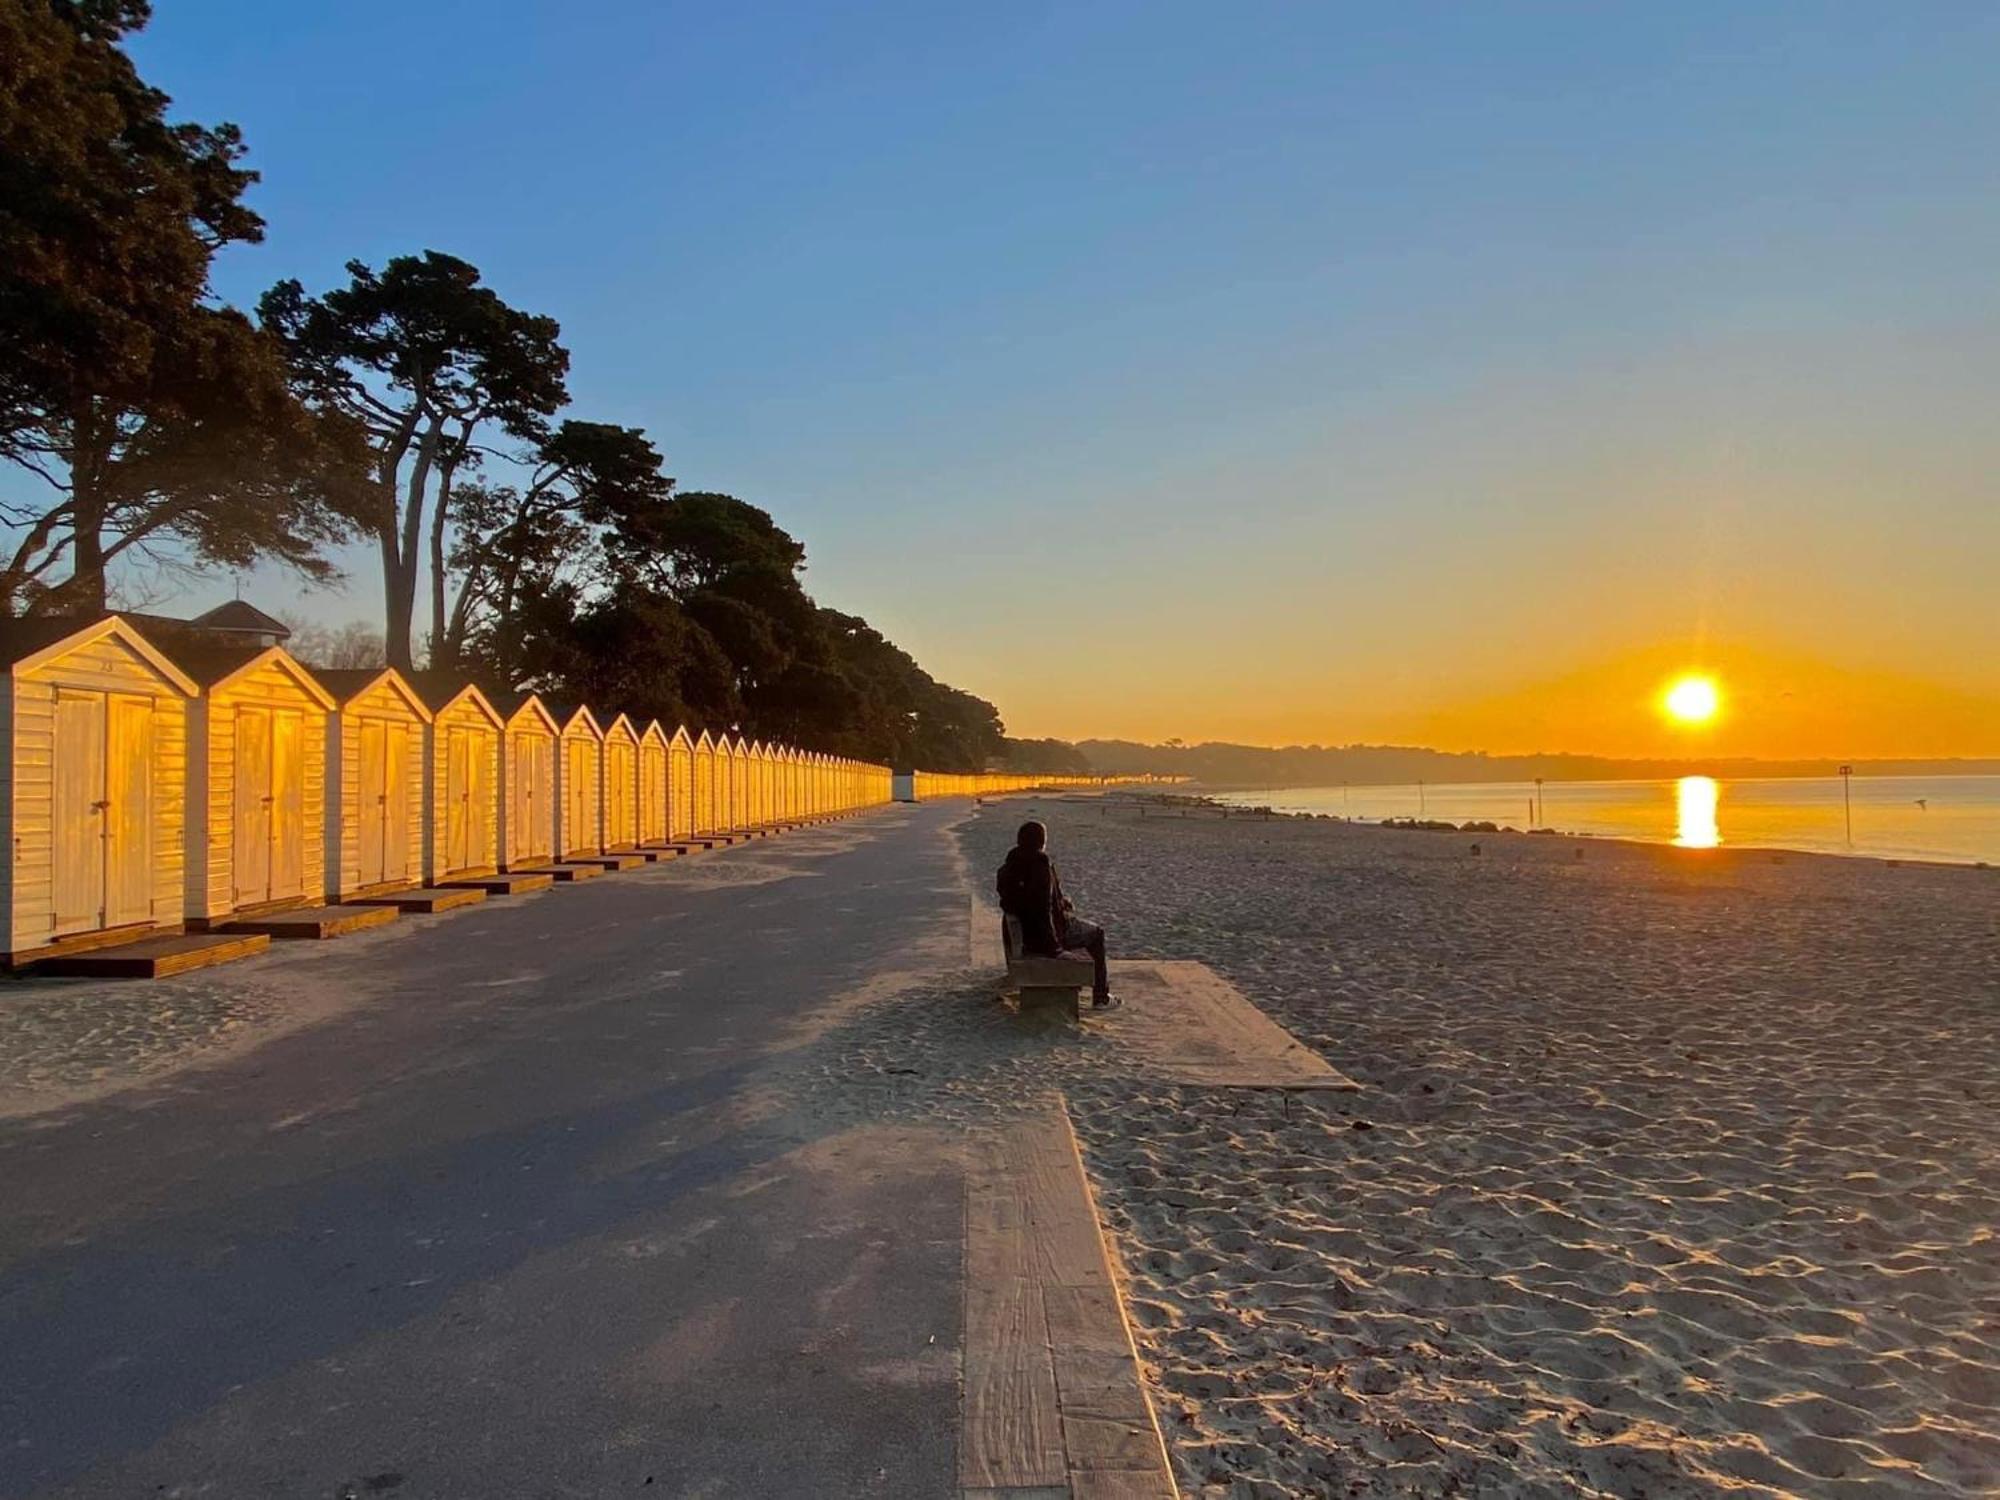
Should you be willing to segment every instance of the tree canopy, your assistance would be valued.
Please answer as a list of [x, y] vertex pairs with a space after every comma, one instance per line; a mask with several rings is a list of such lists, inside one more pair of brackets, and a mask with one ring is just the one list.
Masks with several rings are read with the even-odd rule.
[[433, 638], [442, 641], [448, 630], [446, 598], [450, 498], [457, 474], [480, 464], [482, 432], [489, 427], [522, 443], [541, 444], [549, 437], [549, 420], [566, 403], [568, 359], [555, 319], [519, 312], [482, 283], [476, 266], [435, 250], [391, 259], [380, 273], [358, 260], [347, 263], [349, 284], [313, 299], [296, 279], [279, 282], [259, 302], [261, 321], [284, 341], [302, 395], [317, 409], [344, 418], [366, 433], [374, 488], [362, 513], [380, 548], [384, 577], [387, 648], [392, 665], [413, 666], [413, 617], [428, 522]]
[[428, 664], [499, 687], [537, 687], [639, 715], [941, 770], [978, 769], [1006, 753], [994, 706], [937, 681], [860, 617], [823, 607], [805, 590], [806, 547], [764, 509], [722, 491], [678, 491], [646, 432], [568, 413], [569, 356], [555, 319], [511, 306], [469, 261], [436, 250], [347, 265], [345, 283], [313, 295], [296, 278], [279, 281], [259, 300], [255, 322], [211, 296], [210, 265], [220, 249], [262, 239], [264, 223], [244, 200], [255, 181], [236, 127], [170, 121], [168, 97], [142, 81], [121, 43], [150, 17], [144, 0], [0, 0], [0, 527], [0, 614], [99, 609], [144, 567], [199, 571], [276, 560], [312, 580], [335, 580], [331, 546], [359, 531], [379, 547], [386, 604], [383, 631], [300, 629], [297, 648], [318, 662], [416, 665], [418, 584], [430, 581]]
[[237, 568], [269, 556], [319, 580], [334, 575], [324, 547], [344, 533], [353, 436], [341, 422], [317, 419], [292, 397], [281, 352], [240, 314], [210, 301], [209, 264], [221, 246], [262, 239], [263, 223], [241, 200], [256, 176], [241, 165], [244, 147], [236, 127], [169, 122], [167, 96], [142, 82], [118, 42], [148, 16], [144, 3], [0, 2], [0, 456], [8, 466], [0, 507], [10, 544], [0, 556], [0, 610], [102, 608], [113, 564]]

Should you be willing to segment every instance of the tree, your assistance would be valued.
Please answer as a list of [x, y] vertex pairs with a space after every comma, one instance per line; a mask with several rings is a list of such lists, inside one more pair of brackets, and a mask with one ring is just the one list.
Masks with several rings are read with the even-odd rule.
[[[460, 582], [447, 624], [432, 640], [432, 665], [456, 668], [468, 664], [474, 636], [482, 638], [484, 662], [503, 680], [517, 669], [520, 636], [516, 616], [525, 592], [548, 591], [558, 579], [600, 573], [595, 529], [614, 517], [666, 501], [674, 482], [662, 472], [659, 452], [640, 430], [571, 420], [563, 423], [542, 447], [524, 485], [497, 488], [469, 482], [453, 492], [455, 545], [447, 563]], [[445, 572], [434, 564], [434, 583]]]
[[287, 616], [280, 616], [292, 632], [285, 645], [290, 654], [311, 667], [331, 669], [352, 669], [380, 667], [386, 664], [385, 644], [381, 633], [362, 621], [350, 621], [336, 628]]
[[310, 299], [296, 279], [278, 283], [259, 301], [260, 318], [285, 341], [302, 393], [320, 410], [337, 413], [359, 425], [371, 448], [373, 491], [364, 513], [380, 547], [384, 577], [386, 642], [391, 664], [406, 669], [413, 663], [412, 635], [420, 558], [429, 522], [433, 640], [444, 642], [448, 629], [446, 597], [447, 537], [451, 499], [459, 473], [480, 463], [483, 428], [539, 447], [549, 439], [548, 419], [565, 403], [568, 361], [555, 320], [515, 310], [481, 282], [477, 268], [452, 256], [428, 250], [421, 256], [395, 257], [378, 273], [359, 261], [348, 262], [349, 285]]
[[102, 608], [114, 563], [144, 560], [163, 566], [245, 565], [270, 555], [318, 579], [332, 574], [319, 550], [342, 533], [342, 467], [354, 452], [340, 423], [314, 421], [290, 395], [278, 351], [239, 314], [209, 302], [208, 266], [220, 246], [261, 239], [263, 223], [241, 200], [256, 175], [240, 166], [244, 148], [236, 128], [167, 122], [168, 97], [143, 83], [117, 43], [149, 16], [142, 0], [60, 4], [0, 0], [0, 452], [28, 488], [0, 499], [12, 546], [0, 556], [0, 610]]

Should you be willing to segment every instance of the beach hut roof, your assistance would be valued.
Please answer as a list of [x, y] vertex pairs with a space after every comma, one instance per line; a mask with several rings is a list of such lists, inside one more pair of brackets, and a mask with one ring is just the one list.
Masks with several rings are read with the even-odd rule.
[[280, 646], [236, 646], [182, 637], [166, 642], [164, 652], [210, 695], [227, 687], [236, 680], [266, 666], [274, 666], [305, 690], [321, 707], [330, 710], [336, 705], [333, 697], [306, 668]]
[[281, 643], [289, 639], [293, 633], [291, 627], [243, 600], [237, 599], [225, 603], [192, 618], [185, 623], [209, 631], [250, 634], [270, 637], [273, 643]]
[[0, 664], [16, 672], [30, 670], [68, 651], [106, 637], [116, 638], [182, 691], [192, 697], [199, 689], [194, 680], [129, 622], [115, 615], [105, 614], [92, 619], [72, 616], [9, 620], [0, 620]]
[[633, 720], [625, 712], [619, 712], [609, 723], [604, 726], [604, 733], [608, 737], [622, 725], [635, 741], [641, 737], [640, 730]]
[[664, 727], [659, 720], [657, 718], [649, 720], [641, 737], [642, 741], [649, 740], [656, 740], [663, 745], [670, 743], [669, 737]]
[[552, 715], [561, 730], [565, 732], [580, 719], [594, 736], [603, 738], [604, 729], [594, 712], [585, 704], [573, 704], [552, 700], [545, 700]]
[[715, 749], [715, 744], [708, 730], [704, 728], [694, 745], [698, 749], [706, 747], [711, 750]]
[[384, 666], [375, 668], [335, 669], [312, 668], [312, 674], [332, 695], [338, 704], [344, 706], [364, 695], [385, 681], [422, 719], [428, 721], [433, 717], [432, 711], [412, 684], [396, 669]]
[[511, 726], [525, 715], [543, 723], [552, 734], [559, 732], [560, 726], [545, 700], [537, 693], [530, 691], [510, 691], [487, 694], [488, 698], [505, 723]]
[[418, 674], [413, 684], [416, 690], [435, 715], [441, 715], [464, 699], [472, 701], [496, 727], [505, 724], [502, 716], [490, 698], [474, 684], [441, 674]]
[[669, 743], [684, 744], [692, 748], [694, 744], [694, 740], [689, 734], [685, 725], [677, 725]]

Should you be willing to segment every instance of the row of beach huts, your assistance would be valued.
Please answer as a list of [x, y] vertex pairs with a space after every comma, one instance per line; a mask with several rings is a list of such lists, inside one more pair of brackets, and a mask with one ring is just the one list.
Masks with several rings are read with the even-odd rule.
[[887, 767], [546, 700], [535, 693], [489, 695], [471, 684], [385, 669], [310, 669], [285, 651], [283, 624], [239, 601], [189, 621], [131, 614], [0, 621], [4, 865], [0, 869], [6, 964], [52, 972], [156, 975], [239, 955], [280, 936], [325, 936], [393, 919], [402, 910], [429, 911], [685, 853], [914, 796], [965, 795], [1094, 778], [938, 777], [920, 771], [899, 786]]

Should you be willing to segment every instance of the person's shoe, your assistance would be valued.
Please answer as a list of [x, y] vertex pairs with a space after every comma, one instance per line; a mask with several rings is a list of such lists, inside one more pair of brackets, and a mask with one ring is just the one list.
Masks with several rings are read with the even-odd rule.
[[1096, 1010], [1106, 1010], [1116, 1008], [1122, 1003], [1115, 994], [1106, 991], [1106, 993], [1093, 996], [1092, 1008]]

